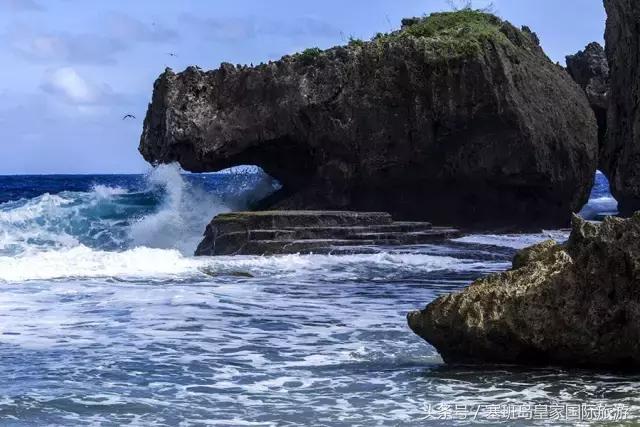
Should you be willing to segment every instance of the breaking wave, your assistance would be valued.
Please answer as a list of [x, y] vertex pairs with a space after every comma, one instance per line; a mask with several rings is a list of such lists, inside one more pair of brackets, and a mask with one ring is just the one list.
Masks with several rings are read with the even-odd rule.
[[30, 278], [47, 278], [80, 275], [101, 275], [112, 270], [117, 273], [134, 272], [152, 268], [159, 273], [176, 271], [192, 262], [185, 257], [191, 256], [208, 222], [218, 213], [246, 208], [249, 204], [266, 196], [277, 188], [277, 184], [266, 175], [253, 172], [224, 177], [224, 189], [206, 187], [203, 176], [194, 176], [188, 180], [177, 165], [164, 165], [156, 168], [137, 182], [127, 186], [93, 185], [89, 191], [63, 191], [55, 194], [45, 193], [32, 198], [11, 201], [0, 204], [0, 280], [26, 280]]

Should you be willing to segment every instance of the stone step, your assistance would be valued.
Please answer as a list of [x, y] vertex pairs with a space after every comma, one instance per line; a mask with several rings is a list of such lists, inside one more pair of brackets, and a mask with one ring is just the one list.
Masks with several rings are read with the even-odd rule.
[[[248, 240], [295, 240], [299, 239], [295, 231], [286, 229], [277, 229], [273, 230], [250, 230], [248, 236]], [[246, 235], [246, 232], [236, 232], [241, 234]], [[230, 234], [235, 234], [233, 233], [227, 233]]]
[[[318, 239], [353, 239], [362, 234], [370, 234], [379, 235], [390, 233], [410, 233], [431, 231], [433, 227], [430, 223], [423, 222], [403, 223], [394, 223], [386, 225], [357, 226], [345, 227], [295, 227], [282, 229], [266, 230], [249, 230], [248, 240], [295, 240]], [[393, 234], [390, 238], [394, 238]]]
[[297, 227], [336, 227], [379, 225], [391, 224], [393, 220], [390, 214], [381, 212], [321, 211], [260, 211], [256, 212], [236, 212], [217, 215], [209, 226], [214, 228], [218, 235], [234, 232], [250, 230], [275, 229], [283, 229]]
[[[458, 230], [447, 228], [435, 228], [429, 231], [405, 233], [401, 232], [379, 233], [362, 233], [349, 235], [344, 238], [337, 237], [331, 238], [308, 238], [298, 239], [295, 232], [287, 230], [253, 230], [249, 232], [249, 239], [246, 232], [236, 232], [217, 237], [214, 246], [208, 250], [218, 255], [227, 255], [239, 253], [246, 254], [279, 253], [303, 253], [314, 252], [321, 247], [368, 245], [408, 245], [432, 243], [461, 236]], [[273, 249], [278, 245], [282, 249]], [[205, 250], [204, 246], [198, 250]]]
[[432, 229], [432, 224], [425, 222], [410, 222], [402, 223], [394, 222], [390, 224], [362, 226], [338, 227], [292, 227], [285, 230], [295, 231], [297, 239], [318, 238], [342, 238], [359, 233], [376, 232], [412, 232], [423, 231]]
[[390, 215], [385, 213], [376, 213], [319, 211], [279, 211], [277, 212], [244, 212], [218, 215], [208, 226], [203, 240], [196, 251], [196, 255], [271, 254], [298, 253], [338, 253], [342, 251], [361, 252], [350, 248], [380, 245], [407, 245], [431, 243], [460, 236], [457, 229], [433, 227], [429, 222], [393, 222]]
[[242, 249], [242, 254], [249, 255], [267, 255], [290, 254], [300, 253], [307, 254], [311, 253], [322, 254], [326, 254], [335, 251], [339, 251], [344, 252], [345, 247], [351, 247], [372, 246], [376, 242], [364, 240], [360, 241], [331, 239], [308, 239], [304, 240], [282, 241], [264, 240], [248, 241]]
[[376, 244], [383, 244], [388, 241], [399, 242], [398, 244], [413, 244], [430, 243], [453, 238], [460, 237], [461, 234], [458, 230], [449, 228], [435, 228], [427, 231], [417, 232], [398, 232], [376, 233], [359, 233], [348, 237], [348, 239], [359, 240], [372, 240], [376, 242]]

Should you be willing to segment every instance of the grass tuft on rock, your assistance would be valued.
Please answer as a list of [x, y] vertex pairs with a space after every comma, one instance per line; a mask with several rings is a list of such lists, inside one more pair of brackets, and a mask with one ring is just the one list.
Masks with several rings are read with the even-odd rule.
[[427, 39], [433, 50], [444, 55], [471, 54], [480, 50], [486, 41], [506, 42], [507, 38], [501, 30], [504, 21], [494, 15], [482, 11], [470, 9], [463, 9], [458, 11], [435, 13], [422, 18], [412, 18], [403, 20], [403, 30], [387, 35], [387, 37], [398, 37], [409, 36]]
[[321, 55], [323, 51], [317, 47], [312, 47], [314, 48], [308, 48], [296, 55], [302, 60], [303, 63], [307, 64], [311, 64], [317, 58]]
[[[433, 13], [427, 16], [402, 19], [402, 29], [388, 33], [379, 33], [374, 36], [371, 41], [365, 41], [351, 37], [348, 42], [348, 47], [360, 49], [369, 46], [375, 49], [379, 48], [388, 43], [405, 39], [418, 39], [421, 46], [431, 54], [444, 60], [451, 58], [471, 56], [483, 50], [488, 42], [508, 44], [511, 38], [523, 38], [517, 34], [507, 35], [508, 31], [519, 33], [519, 31], [493, 14], [480, 10], [465, 8], [457, 11]], [[311, 65], [324, 51], [318, 48], [311, 48], [295, 55], [304, 65]]]
[[417, 37], [458, 37], [462, 36], [463, 38], [487, 36], [492, 36], [499, 32], [502, 21], [494, 15], [477, 10], [468, 9], [464, 9], [459, 11], [434, 13], [424, 18], [412, 18], [403, 20], [403, 31]]

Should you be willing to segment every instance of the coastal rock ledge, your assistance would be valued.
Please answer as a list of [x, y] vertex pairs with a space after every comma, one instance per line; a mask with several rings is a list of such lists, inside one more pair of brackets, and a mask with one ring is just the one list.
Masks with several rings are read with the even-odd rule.
[[608, 368], [640, 368], [640, 212], [629, 219], [608, 218], [601, 224], [590, 223], [574, 216], [572, 234], [565, 245], [547, 241], [519, 252], [514, 258], [512, 270], [480, 279], [461, 292], [440, 297], [423, 310], [408, 313], [408, 324], [414, 332], [436, 347], [447, 363], [493, 363]]
[[205, 71], [193, 66], [178, 74], [168, 70], [157, 79], [141, 137], [140, 152], [151, 163], [179, 162], [184, 169], [194, 172], [212, 172], [239, 165], [257, 165], [282, 184], [282, 189], [259, 206], [264, 209], [386, 211], [399, 220], [426, 220], [434, 223], [479, 228], [533, 229], [568, 226], [572, 212], [578, 212], [588, 199], [597, 165], [597, 125], [584, 92], [561, 67], [549, 60], [540, 46], [537, 36], [526, 27], [520, 29], [489, 14], [464, 9], [458, 12], [432, 14], [425, 18], [404, 19], [402, 30], [379, 35], [369, 41], [351, 40], [347, 45], [324, 50], [314, 48], [271, 62], [250, 67], [225, 63], [217, 70]]
[[205, 237], [196, 250], [196, 256], [233, 255], [266, 255], [300, 253], [353, 253], [366, 252], [366, 247], [382, 245], [399, 245], [432, 243], [459, 236], [458, 230], [449, 228], [435, 227], [426, 222], [397, 222], [386, 212], [293, 211], [264, 211], [262, 212], [239, 212], [220, 214], [214, 218], [205, 231]]

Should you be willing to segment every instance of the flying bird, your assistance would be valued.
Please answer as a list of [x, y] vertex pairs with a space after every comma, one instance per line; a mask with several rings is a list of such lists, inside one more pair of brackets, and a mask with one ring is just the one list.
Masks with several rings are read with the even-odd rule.
[[168, 53], [166, 54], [172, 57], [177, 57], [178, 55], [172, 52], [170, 52]]
[[130, 118], [131, 119], [135, 119], [137, 118], [133, 115], [131, 114], [127, 114], [123, 116], [122, 120], [125, 120]]

